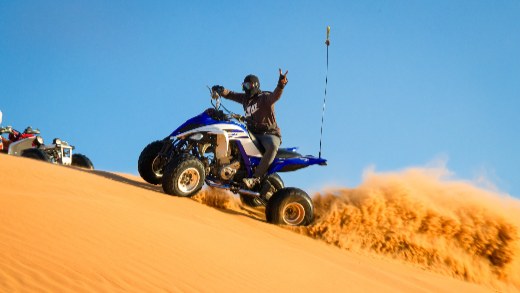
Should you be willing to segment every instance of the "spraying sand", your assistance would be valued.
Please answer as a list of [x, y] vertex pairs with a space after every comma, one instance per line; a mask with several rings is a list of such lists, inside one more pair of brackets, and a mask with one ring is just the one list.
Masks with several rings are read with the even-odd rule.
[[399, 173], [377, 174], [369, 171], [362, 185], [354, 189], [340, 189], [328, 191], [314, 197], [317, 218], [314, 224], [305, 228], [295, 229], [304, 234], [348, 250], [363, 250], [391, 256], [437, 272], [478, 283], [494, 284], [497, 279], [510, 283], [520, 288], [520, 241], [519, 237], [520, 219], [520, 201], [509, 197], [477, 188], [470, 183], [444, 180], [447, 172], [441, 169], [410, 169]]

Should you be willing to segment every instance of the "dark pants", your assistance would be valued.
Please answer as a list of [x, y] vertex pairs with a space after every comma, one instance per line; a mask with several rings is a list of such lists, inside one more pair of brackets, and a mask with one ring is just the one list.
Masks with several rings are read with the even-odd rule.
[[254, 177], [261, 177], [265, 175], [274, 159], [277, 153], [279, 147], [281, 143], [281, 139], [276, 135], [264, 134], [256, 134], [255, 136], [265, 149], [265, 153], [261, 159], [259, 164], [255, 170]]

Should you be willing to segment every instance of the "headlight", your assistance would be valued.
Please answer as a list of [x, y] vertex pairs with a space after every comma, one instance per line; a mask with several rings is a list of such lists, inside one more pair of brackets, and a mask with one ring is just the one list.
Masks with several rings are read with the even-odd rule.
[[44, 144], [44, 141], [42, 137], [40, 136], [36, 136], [35, 141], [34, 139], [34, 144], [38, 147]]
[[53, 144], [57, 145], [61, 145], [62, 143], [62, 142], [59, 138], [55, 138], [53, 141]]

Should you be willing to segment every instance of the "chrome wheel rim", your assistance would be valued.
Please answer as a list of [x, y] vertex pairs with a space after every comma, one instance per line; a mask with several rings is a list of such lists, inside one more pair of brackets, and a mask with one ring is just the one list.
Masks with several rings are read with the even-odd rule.
[[195, 168], [189, 168], [185, 170], [180, 174], [177, 184], [178, 186], [180, 191], [184, 193], [188, 193], [191, 192], [196, 189], [201, 177], [199, 171]]
[[283, 219], [286, 224], [291, 225], [298, 225], [302, 223], [305, 217], [305, 208], [300, 203], [294, 202], [289, 204], [284, 208], [283, 213]]
[[161, 165], [161, 160], [159, 156], [156, 156], [152, 163], [152, 172], [158, 177], [162, 177], [163, 175], [163, 169]]

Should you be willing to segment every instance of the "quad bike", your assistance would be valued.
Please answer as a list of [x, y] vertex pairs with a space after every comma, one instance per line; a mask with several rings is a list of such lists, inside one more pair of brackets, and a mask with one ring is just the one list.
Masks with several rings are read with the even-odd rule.
[[10, 155], [26, 157], [62, 165], [70, 165], [88, 169], [94, 169], [93, 165], [89, 158], [81, 154], [73, 154], [74, 146], [69, 145], [67, 142], [55, 137], [51, 145], [44, 145], [43, 137], [39, 136], [40, 132], [39, 130], [28, 127], [22, 132], [17, 131], [10, 126], [0, 128], [0, 135], [5, 134], [9, 134], [8, 137], [9, 138], [3, 146], [1, 151]]
[[266, 175], [261, 182], [252, 189], [248, 189], [242, 182], [243, 178], [251, 177], [262, 156], [263, 148], [243, 122], [245, 118], [226, 109], [227, 114], [220, 110], [221, 98], [218, 93], [211, 91], [213, 107], [190, 119], [173, 131], [168, 137], [148, 144], [139, 155], [138, 170], [143, 179], [152, 184], [161, 184], [165, 193], [183, 197], [190, 197], [196, 194], [205, 183], [209, 186], [228, 190], [239, 195], [244, 204], [253, 207], [264, 206], [267, 222], [294, 226], [307, 225], [312, 222], [314, 209], [310, 197], [301, 189], [284, 186], [283, 181], [277, 173], [293, 171], [313, 165], [326, 165], [326, 159], [310, 156], [304, 156], [296, 152], [296, 148], [280, 148]]

